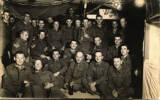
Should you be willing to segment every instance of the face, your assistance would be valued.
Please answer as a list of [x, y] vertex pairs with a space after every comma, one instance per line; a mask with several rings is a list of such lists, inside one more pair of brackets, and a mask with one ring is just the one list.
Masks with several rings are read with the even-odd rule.
[[100, 38], [101, 37], [96, 37], [94, 40], [96, 46], [100, 46], [102, 41]]
[[128, 46], [122, 46], [121, 48], [121, 52], [122, 56], [127, 56], [129, 52], [128, 48], [126, 47]]
[[118, 26], [118, 22], [117, 21], [113, 21], [112, 23], [112, 27], [115, 28], [119, 27]]
[[103, 56], [101, 52], [96, 52], [95, 54], [95, 58], [96, 62], [100, 63], [103, 59]]
[[9, 20], [9, 16], [10, 18], [9, 13], [10, 12], [4, 12], [4, 18], [5, 20]]
[[42, 41], [45, 37], [45, 32], [40, 32], [39, 37]]
[[25, 58], [24, 54], [16, 54], [15, 58], [14, 58], [16, 62], [16, 64], [20, 66], [24, 64], [25, 60]]
[[120, 58], [114, 58], [114, 66], [117, 70], [118, 69], [121, 67], [122, 62]]
[[80, 20], [76, 20], [75, 23], [76, 27], [80, 27], [81, 25], [81, 21]]
[[27, 41], [28, 37], [29, 37], [29, 33], [27, 31], [23, 31], [20, 36], [21, 38], [22, 39], [26, 41]]
[[33, 26], [37, 26], [37, 24], [36, 20], [32, 20], [32, 24]]
[[66, 22], [68, 26], [71, 26], [72, 24], [72, 20], [71, 19], [67, 19]]
[[77, 52], [76, 57], [76, 61], [77, 63], [81, 63], [83, 61], [84, 57], [83, 53], [81, 52]]
[[48, 23], [53, 23], [53, 18], [52, 17], [48, 17], [47, 19]]
[[70, 8], [69, 10], [69, 14], [72, 15], [74, 12], [73, 8]]
[[88, 24], [88, 19], [84, 19], [83, 22], [84, 27], [87, 28], [88, 28], [89, 22]]
[[102, 17], [98, 16], [100, 17], [97, 17], [97, 21], [96, 19], [97, 24], [101, 24], [103, 20]]
[[77, 47], [77, 42], [76, 41], [72, 41], [70, 45], [71, 49], [76, 49]]
[[43, 20], [40, 20], [39, 23], [39, 27], [41, 28], [45, 27], [43, 26], [45, 25]]
[[121, 27], [126, 27], [126, 25], [127, 23], [125, 18], [121, 18], [120, 21]]
[[41, 60], [36, 60], [35, 63], [35, 69], [36, 71], [40, 71], [41, 70], [43, 66]]
[[120, 45], [122, 41], [120, 37], [115, 37], [115, 45]]
[[55, 21], [53, 25], [54, 29], [59, 29], [59, 22], [57, 21]]
[[53, 56], [54, 61], [55, 60], [58, 60], [60, 56], [60, 55], [59, 51], [54, 51], [52, 56]]
[[24, 20], [25, 22], [29, 22], [30, 20], [30, 15], [29, 14], [25, 14]]

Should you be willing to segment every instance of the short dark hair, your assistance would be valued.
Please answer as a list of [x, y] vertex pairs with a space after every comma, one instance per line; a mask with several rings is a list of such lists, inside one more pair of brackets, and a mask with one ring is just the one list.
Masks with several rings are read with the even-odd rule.
[[15, 58], [17, 54], [22, 54], [26, 57], [25, 53], [22, 51], [16, 51], [15, 55], [14, 53]]

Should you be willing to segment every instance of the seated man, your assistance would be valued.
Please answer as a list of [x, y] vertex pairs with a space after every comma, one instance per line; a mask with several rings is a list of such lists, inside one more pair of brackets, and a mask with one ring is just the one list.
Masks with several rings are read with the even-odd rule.
[[13, 55], [18, 51], [23, 51], [26, 56], [29, 56], [29, 51], [28, 42], [27, 41], [29, 36], [29, 32], [25, 30], [24, 30], [20, 33], [20, 37], [15, 40], [12, 47], [12, 55]]
[[73, 61], [70, 65], [68, 70], [66, 74], [65, 81], [66, 82], [65, 86], [70, 85], [72, 88], [73, 86], [73, 91], [83, 91], [84, 89], [84, 85], [82, 83], [83, 79], [85, 79], [86, 73], [88, 68], [88, 64], [84, 61], [84, 55], [83, 53], [79, 51], [79, 52], [76, 53], [76, 58], [75, 56], [76, 61]]
[[94, 38], [94, 45], [92, 49], [91, 48], [91, 53], [94, 54], [95, 54], [96, 51], [100, 51], [104, 53], [102, 54], [104, 54], [105, 49], [102, 43], [102, 39], [98, 36]]
[[105, 97], [106, 98], [128, 98], [134, 95], [133, 94], [134, 92], [132, 87], [131, 86], [131, 70], [130, 72], [127, 68], [126, 70], [126, 67], [122, 66], [122, 61], [120, 57], [114, 57], [114, 66], [110, 67], [108, 74], [108, 79], [109, 77], [108, 83], [109, 84], [105, 85], [107, 87], [105, 93], [104, 91]]
[[29, 77], [28, 80], [25, 80], [25, 90], [24, 97], [34, 97], [39, 98], [54, 97], [64, 97], [64, 95], [60, 90], [60, 89], [56, 87], [60, 84], [58, 81], [57, 82], [51, 72], [47, 71], [46, 71], [41, 70], [43, 69], [43, 65], [41, 59], [36, 59], [33, 66], [35, 70], [34, 71], [33, 73], [28, 76]]
[[104, 89], [104, 87], [99, 85], [101, 85], [101, 83], [105, 82], [107, 78], [105, 77], [108, 75], [106, 75], [108, 71], [109, 67], [109, 64], [108, 63], [103, 61], [103, 56], [102, 52], [98, 51], [96, 52], [95, 53], [95, 63], [94, 61], [92, 62], [91, 63], [89, 67], [87, 72], [87, 76], [86, 78], [88, 82], [87, 83], [88, 87], [87, 87], [89, 91], [89, 92], [94, 94], [94, 93], [102, 95], [102, 89]]
[[74, 58], [76, 53], [78, 50], [78, 46], [77, 41], [72, 40], [70, 44], [70, 48], [65, 49], [64, 53], [63, 58], [66, 64], [69, 65], [71, 61], [73, 61]]
[[6, 91], [6, 96], [9, 97], [21, 97], [24, 91], [24, 81], [28, 79], [28, 75], [30, 75], [32, 71], [30, 66], [28, 66], [25, 62], [25, 54], [21, 51], [17, 51], [15, 54], [14, 61], [15, 59], [15, 63], [11, 64], [12, 65], [7, 66], [6, 71], [6, 73], [4, 77], [4, 85], [3, 87]]
[[53, 59], [49, 61], [48, 66], [47, 64], [48, 70], [48, 71], [52, 72], [53, 75], [56, 81], [60, 83], [59, 84], [57, 87], [59, 88], [63, 88], [64, 84], [64, 75], [67, 70], [67, 66], [66, 65], [63, 61], [63, 60], [60, 59], [60, 55], [61, 56], [59, 51], [55, 49], [55, 50], [52, 51], [52, 57]]
[[41, 57], [43, 59], [48, 59], [49, 61], [50, 57], [48, 55], [47, 57], [47, 52], [48, 48], [46, 39], [45, 36], [46, 38], [46, 33], [44, 31], [40, 31], [38, 35], [38, 39], [34, 40], [31, 45], [31, 56], [34, 60], [34, 58], [38, 58]]

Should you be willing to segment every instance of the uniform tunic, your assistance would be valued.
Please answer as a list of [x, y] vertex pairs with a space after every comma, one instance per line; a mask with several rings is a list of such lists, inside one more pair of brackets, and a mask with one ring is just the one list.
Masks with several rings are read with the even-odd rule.
[[74, 81], [74, 85], [73, 88], [75, 91], [79, 91], [82, 90], [83, 86], [83, 80], [85, 79], [88, 67], [88, 64], [84, 61], [83, 61], [80, 63], [79, 64], [73, 61], [70, 65], [68, 70], [66, 74], [65, 81], [67, 83]]
[[118, 91], [118, 98], [126, 98], [132, 95], [133, 95], [133, 89], [131, 87], [131, 71], [130, 71], [123, 66], [122, 66], [120, 70], [118, 70], [114, 67], [112, 65], [112, 68], [111, 66], [108, 74], [109, 78], [108, 87], [106, 90], [106, 94], [109, 98], [113, 98], [112, 92], [115, 88], [116, 91]]
[[28, 57], [29, 53], [28, 50], [29, 50], [27, 41], [22, 40], [21, 38], [17, 38], [14, 42], [12, 48], [12, 52], [13, 56], [17, 51], [23, 51], [25, 55], [27, 55]]
[[30, 75], [32, 71], [30, 66], [26, 65], [24, 65], [23, 64], [22, 69], [18, 69], [17, 65], [15, 63], [13, 64], [12, 64], [8, 66], [7, 66], [6, 70], [6, 74], [4, 78], [4, 90], [5, 88], [8, 92], [8, 97], [16, 97], [17, 93], [23, 93], [24, 91], [24, 84], [23, 86], [24, 80], [28, 80], [28, 76]]
[[63, 44], [64, 40], [63, 42], [63, 36], [62, 31], [58, 30], [60, 31], [54, 31], [56, 30], [52, 29], [48, 31], [48, 36], [47, 41], [49, 45], [49, 49], [50, 47], [51, 51], [53, 46], [58, 49], [59, 49], [63, 46], [64, 42]]

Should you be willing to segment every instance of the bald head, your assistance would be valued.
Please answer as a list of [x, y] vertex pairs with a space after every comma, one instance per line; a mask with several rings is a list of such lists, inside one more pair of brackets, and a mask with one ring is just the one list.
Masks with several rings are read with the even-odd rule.
[[81, 52], [77, 52], [76, 55], [76, 59], [77, 63], [81, 63], [83, 61], [84, 57], [83, 53]]

